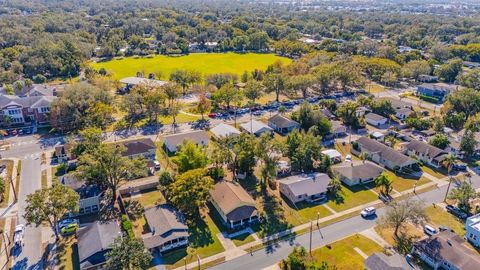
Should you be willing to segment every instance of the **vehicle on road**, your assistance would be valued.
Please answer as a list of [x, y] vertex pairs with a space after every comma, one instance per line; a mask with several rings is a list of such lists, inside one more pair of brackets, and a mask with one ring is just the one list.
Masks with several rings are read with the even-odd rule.
[[430, 236], [437, 234], [438, 232], [433, 226], [429, 225], [425, 225], [423, 229], [425, 234], [429, 235]]
[[466, 219], [468, 216], [468, 214], [463, 211], [457, 207], [456, 207], [452, 205], [447, 205], [446, 208], [446, 210], [455, 216], [462, 219]]
[[365, 218], [372, 216], [376, 214], [376, 209], [373, 207], [368, 207], [364, 209], [361, 211], [361, 215], [364, 219]]
[[60, 229], [61, 234], [64, 235], [72, 234], [76, 232], [79, 227], [79, 225], [75, 223], [70, 223], [72, 224], [69, 224]]
[[20, 224], [15, 227], [14, 236], [14, 245], [17, 246], [23, 246], [24, 244], [24, 242], [25, 226], [24, 224]]

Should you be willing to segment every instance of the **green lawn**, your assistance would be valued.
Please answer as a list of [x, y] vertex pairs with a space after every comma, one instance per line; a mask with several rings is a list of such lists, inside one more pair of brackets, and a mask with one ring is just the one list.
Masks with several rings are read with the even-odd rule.
[[361, 186], [348, 187], [342, 184], [342, 189], [341, 191], [342, 195], [337, 199], [329, 197], [329, 202], [328, 200], [327, 205], [337, 212], [343, 211], [359, 205], [367, 203], [375, 200], [379, 197], [367, 187]]
[[415, 183], [417, 187], [428, 183], [432, 181], [423, 176], [418, 179], [413, 178], [409, 178], [406, 176], [398, 174], [396, 174], [388, 170], [384, 172], [388, 175], [389, 179], [393, 180], [393, 181], [392, 185], [394, 190], [401, 192], [410, 189], [412, 189]]
[[237, 247], [254, 241], [256, 239], [250, 234], [246, 233], [237, 236], [231, 239]]
[[376, 83], [374, 83], [372, 82], [366, 86], [366, 90], [370, 93], [373, 94], [383, 92], [385, 91], [385, 87]]
[[427, 173], [439, 179], [441, 179], [447, 177], [448, 174], [445, 169], [436, 169], [426, 166], [420, 166], [423, 172]]
[[169, 75], [173, 70], [178, 69], [196, 70], [202, 73], [203, 75], [215, 73], [234, 73], [240, 75], [245, 71], [252, 71], [255, 69], [260, 69], [264, 70], [269, 65], [279, 60], [285, 63], [291, 63], [290, 59], [277, 56], [273, 54], [259, 54], [249, 53], [245, 54], [227, 53], [197, 53], [184, 56], [167, 56], [159, 55], [151, 57], [131, 57], [103, 62], [90, 64], [95, 69], [105, 68], [109, 72], [113, 73], [113, 78], [118, 79], [131, 76], [135, 76], [137, 71], [143, 71], [146, 73], [161, 71], [163, 75], [161, 79], [168, 79]]
[[130, 199], [137, 201], [146, 208], [160, 204], [162, 204], [166, 202], [166, 200], [160, 190], [155, 189], [144, 192], [143, 192], [138, 195], [136, 195], [132, 198]]
[[300, 203], [298, 204], [297, 205], [298, 213], [303, 219], [304, 223], [312, 220], [316, 220], [318, 217], [322, 218], [332, 214], [323, 204], [314, 204], [304, 203]]
[[441, 225], [446, 226], [452, 229], [458, 234], [462, 237], [465, 233], [465, 231], [464, 222], [446, 211], [439, 206], [433, 207], [434, 206], [430, 206], [426, 208], [426, 212], [429, 218], [432, 225], [443, 226]]
[[354, 250], [355, 247], [359, 249], [369, 256], [376, 252], [382, 252], [383, 248], [371, 240], [359, 234], [354, 235], [321, 248], [312, 251], [312, 255], [318, 263], [326, 262], [330, 265], [335, 265], [339, 269], [364, 269], [364, 259], [358, 252]]

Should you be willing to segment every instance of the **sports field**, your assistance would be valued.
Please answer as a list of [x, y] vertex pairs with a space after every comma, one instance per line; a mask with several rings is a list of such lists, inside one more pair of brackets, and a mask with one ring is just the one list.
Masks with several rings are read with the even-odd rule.
[[195, 70], [200, 72], [204, 75], [216, 73], [232, 73], [240, 75], [245, 71], [252, 71], [255, 69], [260, 69], [264, 70], [269, 65], [279, 60], [286, 64], [291, 62], [290, 59], [271, 54], [261, 54], [249, 53], [245, 54], [227, 53], [195, 53], [184, 56], [170, 56], [158, 55], [151, 57], [127, 57], [104, 62], [91, 63], [92, 67], [97, 70], [103, 67], [108, 71], [112, 73], [114, 79], [118, 79], [131, 76], [135, 76], [138, 71], [142, 71], [146, 74], [161, 71], [163, 80], [168, 79], [169, 75], [173, 70], [180, 69]]

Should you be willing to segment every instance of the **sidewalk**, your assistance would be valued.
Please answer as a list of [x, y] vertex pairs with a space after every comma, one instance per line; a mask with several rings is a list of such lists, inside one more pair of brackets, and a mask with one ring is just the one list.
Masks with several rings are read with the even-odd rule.
[[[293, 233], [302, 231], [310, 228], [311, 224], [309, 222], [287, 230], [251, 242], [239, 247], [233, 251], [227, 250], [221, 253], [216, 254], [210, 257], [205, 258], [201, 260], [201, 264], [208, 263], [224, 257], [226, 261], [242, 256], [243, 254], [237, 252], [238, 249], [245, 250], [255, 247], [268, 242], [274, 240], [290, 235]], [[351, 208], [347, 210], [330, 215], [319, 219], [320, 224], [333, 219], [339, 218], [346, 215], [359, 211], [369, 206], [373, 206], [384, 203], [378, 199], [377, 200]], [[432, 181], [415, 189], [419, 192], [423, 189], [435, 186], [439, 187], [449, 184], [446, 182]], [[413, 194], [413, 188], [408, 190], [394, 194], [392, 197], [395, 198], [409, 194]], [[187, 265], [187, 269], [191, 269], [197, 267], [198, 264], [195, 262]], [[179, 267], [174, 270], [180, 270], [185, 269], [184, 267]]]

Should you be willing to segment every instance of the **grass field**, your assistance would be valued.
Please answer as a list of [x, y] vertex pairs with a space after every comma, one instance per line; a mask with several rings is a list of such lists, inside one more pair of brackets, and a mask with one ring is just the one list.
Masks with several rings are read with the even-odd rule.
[[430, 220], [430, 224], [438, 226], [446, 226], [450, 228], [455, 231], [455, 232], [461, 236], [465, 235], [465, 229], [464, 222], [446, 211], [440, 207], [439, 206], [433, 207], [434, 206], [430, 206], [426, 208], [426, 212]]
[[376, 252], [382, 252], [383, 248], [371, 240], [359, 234], [354, 235], [321, 248], [312, 251], [312, 255], [318, 263], [326, 262], [330, 265], [335, 265], [337, 269], [364, 269], [364, 258], [353, 248], [357, 248], [364, 252], [368, 256], [369, 256]]
[[240, 75], [245, 71], [252, 71], [255, 69], [260, 69], [264, 70], [269, 65], [279, 60], [285, 63], [291, 62], [290, 59], [277, 56], [273, 54], [259, 54], [249, 53], [245, 54], [227, 53], [197, 53], [184, 56], [167, 56], [159, 55], [151, 57], [130, 57], [95, 63], [90, 64], [95, 69], [104, 68], [113, 74], [113, 79], [118, 79], [131, 76], [135, 76], [137, 71], [141, 71], [147, 73], [161, 71], [163, 80], [168, 79], [169, 75], [173, 70], [178, 69], [196, 70], [202, 73], [203, 75], [215, 73], [232, 73]]
[[336, 199], [329, 196], [329, 200], [326, 204], [335, 211], [340, 212], [354, 207], [363, 204], [376, 200], [378, 197], [376, 194], [367, 188], [362, 186], [357, 186], [349, 187], [342, 185], [341, 193], [340, 197]]

